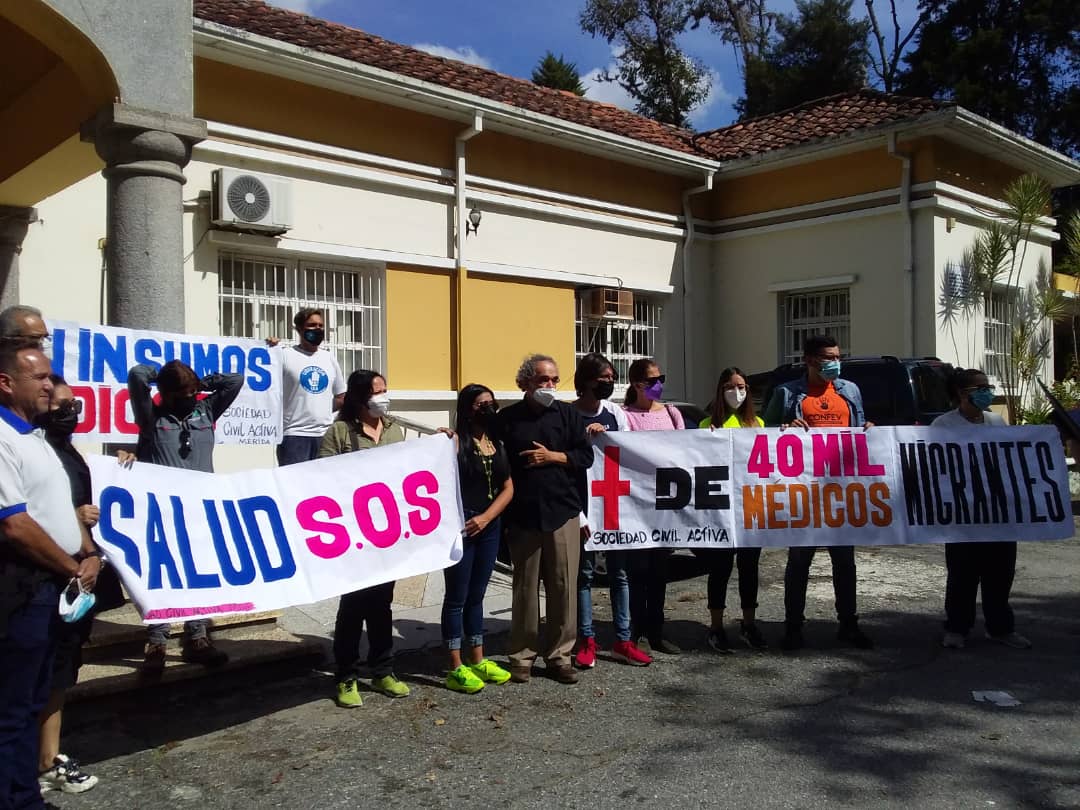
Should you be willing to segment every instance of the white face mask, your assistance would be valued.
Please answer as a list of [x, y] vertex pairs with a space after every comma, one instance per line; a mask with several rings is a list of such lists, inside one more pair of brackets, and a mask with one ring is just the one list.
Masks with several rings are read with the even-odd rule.
[[556, 400], [556, 390], [553, 388], [538, 388], [533, 392], [532, 396], [537, 403], [546, 408], [550, 408]]
[[379, 416], [386, 416], [390, 410], [391, 399], [388, 392], [373, 395], [369, 400], [366, 408], [371, 412]]
[[746, 399], [747, 393], [745, 389], [732, 388], [734, 389], [726, 389], [723, 393], [724, 399], [727, 405], [733, 410], [737, 410]]

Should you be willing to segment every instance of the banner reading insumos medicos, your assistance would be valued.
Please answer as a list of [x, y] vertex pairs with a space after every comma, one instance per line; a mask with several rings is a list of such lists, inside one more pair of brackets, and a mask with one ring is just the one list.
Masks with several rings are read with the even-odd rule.
[[464, 524], [453, 441], [436, 436], [279, 468], [216, 475], [144, 464], [123, 468], [112, 458], [97, 455], [89, 458], [100, 519], [94, 535], [147, 623], [255, 611], [309, 603], [370, 586], [447, 567], [462, 557], [460, 535]]
[[959, 541], [1048, 540], [1071, 538], [1074, 532], [1064, 452], [1056, 429], [1043, 425], [952, 430], [928, 427], [875, 427], [868, 430], [731, 429], [714, 431], [614, 432], [597, 436], [595, 461], [589, 473], [589, 550], [628, 549], [640, 547], [764, 547], [915, 544]]
[[188, 364], [200, 378], [215, 373], [236, 373], [244, 376], [244, 385], [235, 401], [218, 421], [215, 434], [218, 444], [278, 444], [281, 440], [282, 401], [281, 366], [279, 354], [260, 341], [239, 338], [203, 337], [49, 320], [47, 324], [53, 336], [53, 369], [66, 380], [84, 407], [73, 439], [88, 441], [133, 442], [139, 432], [128, 400], [127, 379], [129, 369], [140, 363], [159, 368], [166, 362], [176, 359]]

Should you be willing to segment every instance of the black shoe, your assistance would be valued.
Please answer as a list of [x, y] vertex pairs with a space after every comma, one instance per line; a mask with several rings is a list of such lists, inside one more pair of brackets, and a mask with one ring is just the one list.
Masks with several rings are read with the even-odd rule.
[[858, 649], [874, 649], [874, 644], [873, 640], [860, 630], [857, 624], [846, 624], [839, 627], [837, 637], [839, 641], [850, 643]]
[[804, 640], [801, 627], [791, 626], [789, 625], [786, 629], [785, 634], [781, 641], [781, 649], [785, 651], [796, 651], [804, 648]]
[[666, 638], [660, 637], [653, 637], [648, 640], [651, 651], [658, 652], [670, 655], [681, 655], [682, 649]]
[[740, 632], [740, 636], [746, 645], [750, 648], [756, 650], [764, 650], [768, 648], [768, 642], [755, 623], [742, 622]]
[[228, 662], [228, 654], [215, 647], [208, 637], [190, 640], [184, 647], [182, 653], [182, 658], [185, 662], [194, 663], [213, 668], [221, 666]]
[[707, 636], [706, 642], [709, 647], [717, 653], [726, 654], [732, 654], [732, 650], [725, 630], [721, 627], [711, 629]]

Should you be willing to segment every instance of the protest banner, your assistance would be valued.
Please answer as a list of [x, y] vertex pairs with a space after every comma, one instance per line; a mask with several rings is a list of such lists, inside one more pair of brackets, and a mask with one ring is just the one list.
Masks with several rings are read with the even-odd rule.
[[52, 363], [54, 372], [64, 377], [84, 406], [74, 441], [134, 442], [138, 434], [126, 388], [128, 370], [137, 364], [144, 364], [159, 368], [166, 362], [177, 359], [192, 367], [198, 377], [219, 373], [236, 373], [244, 376], [244, 386], [236, 400], [218, 421], [215, 436], [218, 444], [276, 445], [281, 442], [282, 420], [282, 371], [278, 353], [260, 341], [239, 338], [203, 337], [49, 320], [47, 325], [54, 338]]
[[1046, 425], [955, 430], [927, 427], [876, 427], [866, 430], [733, 429], [712, 431], [616, 432], [598, 435], [596, 456], [589, 474], [589, 539], [586, 548], [594, 550], [663, 547], [765, 547], [920, 544], [961, 541], [1048, 540], [1071, 538], [1074, 531], [1064, 453], [1056, 430]]
[[453, 442], [441, 435], [284, 467], [218, 475], [136, 463], [130, 469], [105, 456], [89, 457], [100, 520], [94, 534], [147, 623], [265, 610], [310, 603], [385, 582], [445, 568], [461, 558], [461, 533], [464, 523]]

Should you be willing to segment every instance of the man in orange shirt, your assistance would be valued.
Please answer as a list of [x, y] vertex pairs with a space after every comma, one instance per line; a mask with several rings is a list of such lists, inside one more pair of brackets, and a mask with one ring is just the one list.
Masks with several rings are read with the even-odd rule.
[[[860, 389], [854, 383], [840, 379], [841, 351], [836, 339], [827, 335], [812, 335], [803, 344], [807, 376], [776, 387], [763, 417], [767, 426], [814, 428], [872, 427], [865, 419]], [[838, 638], [862, 649], [871, 649], [874, 642], [859, 628], [856, 610], [856, 569], [853, 546], [829, 546], [828, 550], [831, 558], [836, 609], [839, 622]], [[799, 650], [804, 644], [802, 629], [810, 567], [816, 551], [814, 546], [790, 548], [785, 574], [785, 635], [781, 644], [783, 650]]]

